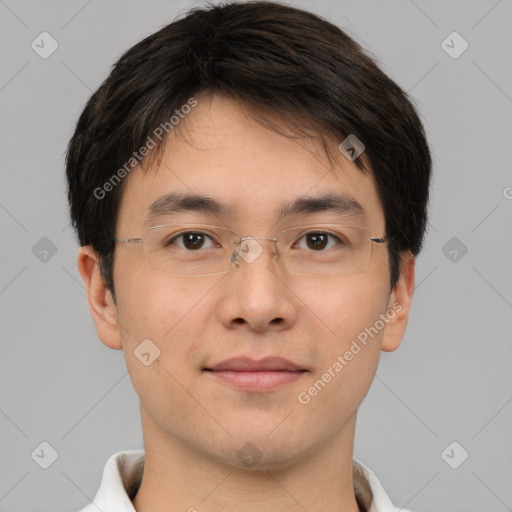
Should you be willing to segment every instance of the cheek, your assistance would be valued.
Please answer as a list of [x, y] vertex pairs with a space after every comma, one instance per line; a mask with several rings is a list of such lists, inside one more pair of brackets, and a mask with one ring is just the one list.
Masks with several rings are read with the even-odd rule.
[[[385, 314], [385, 306], [387, 302], [387, 290], [385, 286], [374, 286], [369, 280], [364, 287], [361, 279], [356, 286], [349, 286], [347, 277], [339, 291], [328, 289], [324, 286], [319, 288], [320, 296], [330, 298], [317, 303], [318, 326], [326, 334], [318, 340], [318, 358], [319, 364], [300, 391], [301, 395], [297, 397], [300, 407], [304, 407], [304, 413], [314, 418], [322, 417], [325, 431], [336, 431], [340, 425], [353, 415], [370, 388], [378, 364], [383, 330], [380, 314]], [[311, 296], [303, 301], [310, 304], [314, 301]]]
[[[208, 291], [205, 286], [193, 281], [187, 284], [176, 282], [170, 287], [169, 278], [152, 273], [152, 275], [141, 273], [119, 288], [118, 312], [122, 335], [125, 359], [133, 386], [144, 408], [164, 426], [173, 421], [178, 411], [190, 408], [190, 397], [187, 392], [192, 386], [201, 366], [200, 351], [199, 341], [207, 316], [201, 307], [201, 299]], [[172, 404], [168, 403], [172, 396]]]
[[[307, 408], [315, 417], [315, 412], [325, 415], [325, 409], [345, 415], [353, 413], [368, 391], [378, 364], [384, 325], [380, 315], [385, 314], [388, 297], [387, 283], [381, 273], [380, 280], [369, 274], [362, 279], [362, 275], [344, 277], [336, 281], [318, 283], [308, 288], [308, 293], [302, 293], [301, 300], [315, 313], [314, 317], [320, 334], [317, 341], [318, 365], [305, 386], [301, 391], [305, 392], [302, 403], [309, 400]], [[333, 428], [340, 420], [339, 415], [335, 414], [328, 420]]]
[[124, 273], [125, 278], [116, 289], [118, 289], [118, 306], [119, 320], [133, 326], [138, 333], [148, 337], [153, 336], [163, 341], [177, 328], [182, 321], [186, 321], [188, 316], [194, 316], [200, 308], [200, 303], [214, 283], [203, 279], [184, 278], [180, 279], [143, 268], [141, 269], [131, 269]]
[[177, 377], [190, 379], [190, 368], [199, 368], [201, 362], [199, 358], [200, 353], [199, 341], [209, 317], [207, 294], [215, 286], [218, 276], [210, 280], [174, 279], [154, 272], [144, 271], [132, 273], [130, 279], [123, 282], [118, 288], [118, 319], [121, 329], [127, 365], [138, 373], [141, 369], [135, 353], [143, 340], [149, 339], [158, 348], [152, 348], [158, 355], [158, 364]]
[[388, 284], [382, 274], [375, 279], [369, 274], [362, 279], [360, 274], [329, 280], [325, 280], [314, 282], [306, 289], [296, 292], [298, 297], [313, 314], [324, 334], [332, 343], [328, 344], [339, 350], [365, 330], [375, 324], [381, 314], [385, 313], [389, 295]]

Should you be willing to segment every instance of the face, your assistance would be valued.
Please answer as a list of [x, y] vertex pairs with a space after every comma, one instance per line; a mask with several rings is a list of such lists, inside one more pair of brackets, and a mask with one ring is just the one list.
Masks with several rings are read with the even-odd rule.
[[[340, 277], [314, 277], [288, 273], [275, 256], [274, 241], [259, 240], [263, 252], [252, 262], [241, 260], [226, 273], [200, 277], [170, 275], [147, 267], [140, 244], [117, 243], [114, 266], [115, 304], [107, 298], [104, 306], [111, 313], [95, 318], [102, 341], [112, 348], [123, 348], [133, 385], [140, 399], [145, 433], [175, 442], [207, 457], [241, 467], [247, 455], [258, 457], [259, 467], [278, 467], [310, 455], [327, 444], [347, 439], [358, 407], [367, 392], [377, 366], [380, 350], [393, 350], [399, 343], [405, 327], [412, 284], [412, 259], [404, 267], [408, 273], [390, 294], [387, 244], [374, 244], [370, 262], [364, 272]], [[297, 226], [341, 224], [366, 228], [373, 237], [384, 236], [384, 215], [373, 181], [350, 161], [341, 157], [332, 169], [319, 142], [294, 140], [269, 130], [252, 120], [231, 100], [217, 96], [212, 100], [202, 100], [186, 120], [185, 138], [170, 136], [162, 162], [145, 172], [137, 168], [126, 180], [116, 228], [117, 238], [139, 238], [148, 227], [164, 224], [203, 224], [228, 227], [241, 235], [272, 237], [283, 230]], [[168, 212], [146, 221], [150, 205], [170, 193], [205, 196], [226, 207], [214, 213], [197, 208]], [[282, 207], [302, 198], [317, 198], [328, 194], [349, 197], [363, 208], [360, 213], [330, 208], [281, 216]], [[143, 346], [147, 363], [159, 351], [159, 355], [147, 366], [138, 359]], [[85, 269], [83, 250], [81, 272]]]

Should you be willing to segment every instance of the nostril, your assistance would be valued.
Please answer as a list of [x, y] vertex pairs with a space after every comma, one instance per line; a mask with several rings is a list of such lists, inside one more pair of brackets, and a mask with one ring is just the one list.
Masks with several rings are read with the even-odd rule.
[[273, 324], [277, 324], [278, 325], [283, 323], [284, 321], [284, 319], [280, 317], [276, 318], [275, 318], [269, 323]]

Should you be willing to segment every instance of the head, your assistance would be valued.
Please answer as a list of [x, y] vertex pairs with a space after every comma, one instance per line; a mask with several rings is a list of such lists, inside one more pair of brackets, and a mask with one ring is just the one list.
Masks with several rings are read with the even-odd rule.
[[[100, 338], [110, 348], [123, 349], [148, 429], [171, 436], [203, 452], [236, 464], [236, 452], [249, 441], [262, 450], [261, 465], [285, 464], [294, 457], [305, 457], [337, 436], [353, 418], [370, 385], [380, 352], [398, 347], [406, 326], [414, 283], [414, 257], [419, 253], [425, 232], [431, 160], [422, 125], [409, 98], [358, 45], [340, 29], [310, 13], [277, 3], [245, 2], [196, 9], [127, 50], [86, 105], [69, 145], [67, 156], [68, 191], [72, 221], [80, 243], [79, 264]], [[168, 275], [148, 267], [142, 248], [114, 240], [141, 237], [148, 227], [150, 207], [170, 194], [182, 201], [173, 207], [172, 222], [224, 226], [241, 235], [272, 237], [291, 227], [314, 224], [339, 223], [365, 228], [372, 236], [385, 238], [386, 244], [374, 244], [369, 265], [359, 273], [330, 278], [292, 275], [271, 257], [275, 248], [271, 240], [261, 240], [262, 255], [251, 263], [242, 262], [224, 274], [202, 277]], [[224, 359], [242, 356], [258, 359], [276, 355], [292, 361], [304, 371], [298, 380], [266, 393], [243, 392], [212, 378], [212, 367]], [[133, 354], [146, 338], [160, 355], [147, 367]], [[363, 210], [339, 215], [327, 204], [334, 197], [351, 201]], [[348, 138], [364, 150], [354, 160], [338, 148]], [[275, 425], [293, 410], [294, 418], [269, 435]], [[300, 212], [282, 216], [285, 209], [302, 201]], [[154, 217], [159, 225], [172, 216]], [[211, 414], [205, 414], [205, 405], [212, 404]]]

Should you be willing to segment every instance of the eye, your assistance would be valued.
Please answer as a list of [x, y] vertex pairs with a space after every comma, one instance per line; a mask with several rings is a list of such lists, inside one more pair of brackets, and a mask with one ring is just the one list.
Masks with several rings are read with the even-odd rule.
[[212, 237], [200, 231], [188, 231], [172, 237], [165, 242], [165, 246], [174, 245], [183, 249], [192, 250], [196, 250], [214, 247], [219, 247], [220, 245], [214, 241]]
[[310, 232], [301, 237], [293, 246], [302, 249], [310, 249], [316, 251], [321, 251], [325, 249], [329, 249], [334, 246], [342, 244], [340, 238], [331, 233], [323, 231], [313, 231], [315, 232]]

